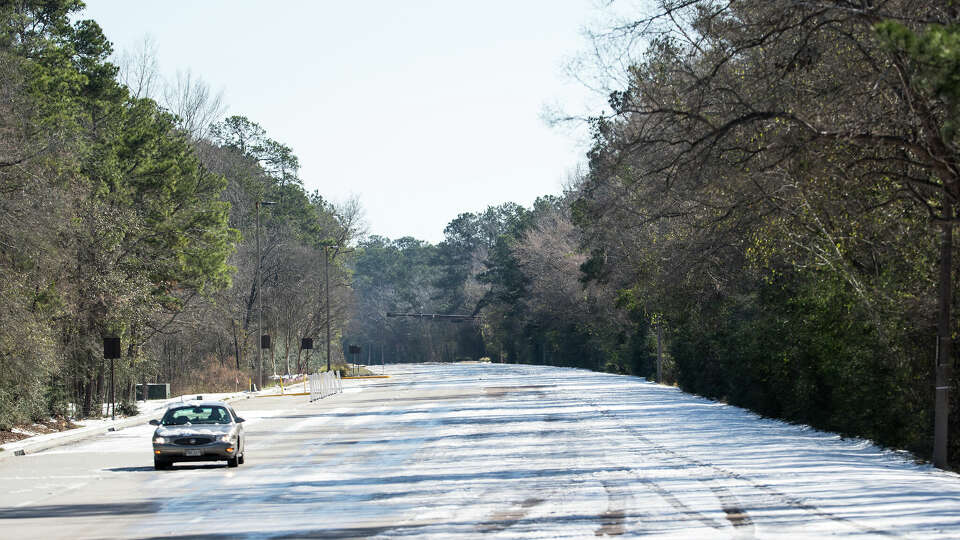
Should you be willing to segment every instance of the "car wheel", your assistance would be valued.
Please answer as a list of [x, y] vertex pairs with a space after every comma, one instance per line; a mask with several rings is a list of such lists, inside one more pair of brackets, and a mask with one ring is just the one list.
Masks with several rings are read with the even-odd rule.
[[154, 457], [154, 464], [155, 470], [165, 470], [170, 468], [172, 464], [170, 461]]
[[239, 464], [239, 460], [236, 456], [232, 458], [228, 458], [227, 463], [228, 467], [234, 468], [238, 466]]
[[239, 464], [243, 464], [244, 462], [245, 457], [244, 454], [240, 454], [237, 459], [238, 463]]

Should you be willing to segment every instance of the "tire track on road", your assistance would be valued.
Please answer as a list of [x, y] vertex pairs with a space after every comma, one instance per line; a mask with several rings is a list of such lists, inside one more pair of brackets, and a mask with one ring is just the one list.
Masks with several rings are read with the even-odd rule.
[[629, 492], [621, 487], [607, 480], [600, 480], [607, 494], [608, 502], [608, 510], [601, 515], [601, 525], [595, 532], [595, 536], [619, 536], [625, 533], [626, 502]]
[[[555, 487], [551, 489], [534, 489], [526, 499], [512, 503], [509, 508], [492, 513], [477, 529], [483, 532], [502, 531], [517, 524], [536, 507], [546, 501], [557, 499], [562, 487]], [[690, 507], [657, 482], [632, 468], [626, 467], [609, 459], [603, 459], [609, 471], [629, 474], [631, 478], [641, 481], [648, 490], [655, 493], [689, 521], [697, 522], [714, 529], [724, 529], [724, 524]], [[597, 536], [626, 534], [627, 530], [626, 520], [627, 516], [626, 499], [629, 492], [608, 479], [590, 479], [594, 482], [599, 481], [607, 494], [608, 504], [607, 510], [595, 516], [599, 526], [594, 532]], [[517, 386], [516, 392], [530, 394], [533, 399], [519, 399], [516, 403], [526, 403], [547, 397], [544, 392], [533, 390], [547, 387], [546, 386]], [[547, 425], [553, 425], [564, 420], [560, 415], [547, 415], [543, 422]], [[582, 456], [580, 444], [567, 444], [568, 451], [572, 447], [576, 452], [571, 457]], [[574, 430], [564, 429], [575, 443], [583, 443]], [[497, 387], [496, 395], [488, 396], [492, 398], [502, 398], [507, 392], [503, 391], [505, 387]], [[529, 504], [533, 501], [539, 501], [535, 504]], [[540, 431], [547, 432], [546, 427]]]
[[[746, 484], [781, 503], [824, 519], [849, 526], [864, 533], [877, 535], [897, 537], [901, 535], [862, 524], [852, 519], [834, 514], [804, 501], [798, 497], [790, 495], [774, 487], [759, 482], [747, 476], [711, 463], [707, 463], [669, 448], [652, 440], [641, 433], [634, 427], [626, 423], [613, 412], [604, 408], [596, 402], [586, 398], [579, 398], [584, 402], [595, 408], [604, 416], [615, 422], [621, 429], [651, 448], [669, 456], [682, 464], [712, 471], [720, 475]], [[753, 522], [735, 496], [724, 487], [715, 485], [710, 487], [718, 497], [728, 520], [736, 528], [753, 530]], [[700, 476], [697, 480], [713, 483], [713, 479]]]
[[[721, 529], [725, 528], [724, 524], [703, 513], [692, 508], [681, 500], [674, 494], [655, 481], [635, 469], [631, 469], [635, 477], [678, 511], [685, 515], [690, 519], [699, 521], [710, 528]], [[735, 496], [722, 486], [710, 485], [711, 491], [717, 496], [729, 524], [735, 528], [749, 530], [749, 536], [752, 536], [753, 526], [752, 520], [742, 508]], [[587, 398], [578, 399], [595, 409], [604, 417], [612, 421], [617, 429], [635, 438], [641, 438], [650, 448], [654, 447], [653, 443], [641, 435], [636, 434], [633, 430], [608, 410], [604, 409], [597, 403]], [[664, 461], [662, 456], [655, 452], [631, 449], [631, 453], [640, 453], [644, 460], [651, 458], [660, 461]], [[710, 482], [710, 479], [698, 477], [697, 481]]]
[[[547, 490], [540, 488], [533, 488], [532, 495], [520, 501], [515, 502], [506, 509], [492, 511], [484, 521], [480, 522], [475, 528], [482, 533], [500, 532], [508, 529], [518, 524], [524, 519], [537, 507], [548, 501], [556, 498], [557, 489]], [[549, 386], [537, 385], [535, 386], [518, 386], [484, 387], [483, 390], [488, 400], [498, 402], [508, 394], [532, 394], [533, 399], [519, 397], [511, 402], [519, 404], [525, 404], [545, 398], [546, 394], [541, 390]], [[560, 420], [560, 416], [547, 414], [543, 422], [548, 425]], [[544, 439], [548, 430], [546, 426], [539, 429], [539, 436]], [[488, 488], [484, 494], [489, 494], [497, 490]], [[537, 475], [531, 478], [539, 480], [541, 476]], [[556, 431], [552, 427], [549, 431]]]

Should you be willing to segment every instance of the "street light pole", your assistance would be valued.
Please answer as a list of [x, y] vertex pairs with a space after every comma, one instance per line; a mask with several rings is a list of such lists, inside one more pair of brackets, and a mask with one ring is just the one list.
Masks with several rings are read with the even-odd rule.
[[262, 353], [262, 338], [263, 334], [262, 329], [262, 264], [260, 238], [260, 209], [261, 205], [272, 205], [277, 203], [269, 201], [258, 201], [255, 203], [256, 211], [256, 238], [257, 260], [256, 276], [257, 286], [258, 314], [258, 334], [257, 338], [258, 362], [258, 380], [259, 388], [263, 389], [263, 377], [262, 370], [263, 366]]
[[657, 364], [656, 362], [657, 382], [659, 384], [663, 384], [662, 367], [662, 325], [659, 320], [656, 325], [657, 333]]
[[331, 336], [330, 313], [329, 277], [328, 261], [329, 257], [329, 246], [324, 246], [324, 265], [325, 287], [326, 331], [326, 346], [327, 372], [331, 372], [331, 360], [330, 356]]
[[256, 242], [257, 256], [256, 279], [256, 285], [258, 304], [258, 330], [256, 344], [258, 355], [258, 374], [257, 376], [259, 388], [263, 388], [262, 373], [262, 349], [261, 345], [262, 335], [262, 289], [261, 268], [262, 264], [261, 257], [260, 234], [260, 200], [255, 203], [256, 209]]
[[[331, 330], [330, 307], [329, 269], [329, 249], [335, 246], [324, 245], [324, 276], [325, 282], [326, 334], [326, 344], [327, 366], [327, 371], [331, 371]], [[340, 249], [336, 252], [348, 253], [354, 251], [353, 249]]]

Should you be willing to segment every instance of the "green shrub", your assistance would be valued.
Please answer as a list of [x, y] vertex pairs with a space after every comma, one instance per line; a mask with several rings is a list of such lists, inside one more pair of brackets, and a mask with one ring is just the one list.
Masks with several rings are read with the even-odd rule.
[[139, 409], [137, 405], [133, 402], [127, 401], [125, 400], [117, 404], [117, 414], [124, 416], [135, 416], [139, 414]]

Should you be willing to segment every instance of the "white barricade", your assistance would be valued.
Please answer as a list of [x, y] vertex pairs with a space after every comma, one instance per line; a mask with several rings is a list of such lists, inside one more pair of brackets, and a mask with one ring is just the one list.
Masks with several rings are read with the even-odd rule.
[[310, 402], [314, 401], [342, 392], [342, 382], [338, 371], [311, 374], [309, 377], [310, 393]]

